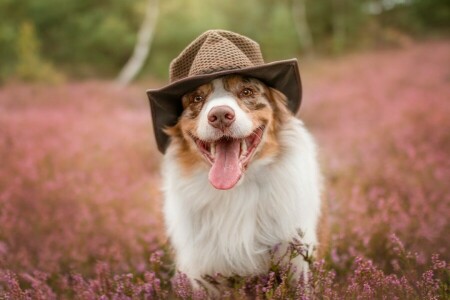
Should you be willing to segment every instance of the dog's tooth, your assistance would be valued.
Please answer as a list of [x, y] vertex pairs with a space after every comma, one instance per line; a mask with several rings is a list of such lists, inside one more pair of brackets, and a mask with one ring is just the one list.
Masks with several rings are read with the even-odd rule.
[[215, 155], [215, 146], [216, 146], [214, 142], [213, 141], [210, 145], [211, 153], [211, 155], [214, 159]]
[[244, 138], [243, 140], [242, 138], [241, 143], [241, 151], [244, 156], [247, 152], [247, 145]]

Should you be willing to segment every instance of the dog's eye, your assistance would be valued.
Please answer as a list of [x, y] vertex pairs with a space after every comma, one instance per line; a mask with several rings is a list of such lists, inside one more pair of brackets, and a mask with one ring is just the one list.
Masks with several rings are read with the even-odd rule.
[[202, 102], [204, 99], [204, 97], [200, 95], [195, 95], [193, 98], [193, 102], [196, 103]]
[[239, 96], [242, 97], [249, 97], [253, 95], [253, 90], [249, 88], [245, 88], [240, 92]]

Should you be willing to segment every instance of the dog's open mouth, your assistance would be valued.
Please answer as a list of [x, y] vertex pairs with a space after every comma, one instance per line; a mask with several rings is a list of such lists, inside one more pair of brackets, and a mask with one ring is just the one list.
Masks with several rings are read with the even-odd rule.
[[227, 136], [224, 136], [217, 140], [209, 142], [204, 141], [192, 136], [200, 152], [212, 166], [209, 173], [209, 180], [215, 188], [225, 190], [230, 189], [236, 185], [247, 167], [249, 162], [254, 154], [260, 143], [266, 126], [262, 125], [255, 130], [248, 136], [244, 138], [238, 139]]

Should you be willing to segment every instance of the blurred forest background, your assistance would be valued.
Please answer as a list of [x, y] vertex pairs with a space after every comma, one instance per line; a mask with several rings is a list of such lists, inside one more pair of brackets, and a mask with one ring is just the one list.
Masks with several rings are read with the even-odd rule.
[[355, 50], [402, 45], [415, 38], [422, 38], [449, 33], [450, 2], [446, 0], [275, 0], [220, 1], [208, 0], [107, 0], [91, 1], [87, 0], [69, 1], [49, 0], [0, 0], [0, 82], [10, 78], [35, 81], [58, 81], [66, 77], [75, 78], [98, 77], [108, 78], [115, 77], [131, 56], [139, 30], [149, 6], [155, 20], [149, 55], [140, 73], [163, 79], [167, 77], [168, 63], [194, 38], [207, 29], [220, 28], [239, 32], [260, 42], [266, 61], [292, 57], [304, 57], [314, 55], [337, 55]]

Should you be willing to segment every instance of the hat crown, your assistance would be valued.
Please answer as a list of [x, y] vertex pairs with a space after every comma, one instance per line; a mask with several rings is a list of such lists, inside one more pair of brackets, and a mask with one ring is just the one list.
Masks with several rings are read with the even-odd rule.
[[225, 70], [231, 70], [263, 65], [264, 61], [258, 43], [244, 36], [229, 31], [221, 30], [209, 30], [202, 34], [183, 50], [181, 54], [170, 63], [170, 82], [197, 75], [208, 74]]

